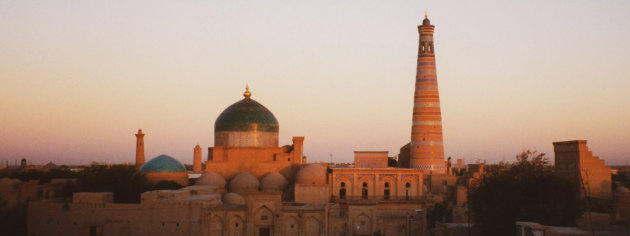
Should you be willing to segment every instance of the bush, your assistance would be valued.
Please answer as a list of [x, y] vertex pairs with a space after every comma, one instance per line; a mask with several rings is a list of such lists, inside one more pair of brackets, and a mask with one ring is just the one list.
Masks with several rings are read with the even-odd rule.
[[489, 169], [480, 182], [472, 186], [468, 197], [469, 207], [474, 225], [473, 229], [480, 235], [512, 235], [515, 231], [515, 221], [532, 221], [547, 225], [562, 226], [573, 226], [581, 214], [581, 205], [578, 186], [574, 183], [557, 176], [546, 165], [547, 161], [543, 153], [539, 154], [531, 151], [525, 151], [517, 156], [517, 162], [512, 164], [501, 164]]

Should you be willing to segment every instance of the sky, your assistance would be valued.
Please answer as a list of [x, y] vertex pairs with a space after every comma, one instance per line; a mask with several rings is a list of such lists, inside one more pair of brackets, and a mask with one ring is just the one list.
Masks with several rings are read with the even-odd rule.
[[553, 142], [581, 139], [588, 140], [589, 149], [609, 164], [630, 164], [630, 43], [630, 1], [373, 1], [61, 1], [0, 0], [0, 163], [26, 158], [32, 164], [132, 163], [135, 159], [135, 132], [141, 127], [145, 133], [145, 152], [148, 159], [165, 153], [185, 163], [192, 163], [194, 145], [213, 146], [214, 121], [225, 108], [241, 99], [245, 85], [249, 84], [253, 98], [272, 111], [280, 123], [280, 145], [291, 144], [291, 136], [305, 136], [304, 152], [309, 161], [352, 162], [354, 150], [386, 150], [393, 157], [410, 139], [415, 69], [418, 46], [418, 27], [426, 11], [435, 29], [434, 39], [443, 122], [445, 156], [464, 159], [469, 164], [483, 159], [489, 162], [512, 161], [517, 153], [527, 149], [538, 150], [553, 159]]

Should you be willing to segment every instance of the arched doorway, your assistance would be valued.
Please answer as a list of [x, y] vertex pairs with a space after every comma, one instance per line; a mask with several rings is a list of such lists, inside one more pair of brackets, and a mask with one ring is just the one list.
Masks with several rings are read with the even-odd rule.
[[345, 182], [341, 182], [340, 185], [339, 194], [339, 198], [342, 199], [346, 199], [346, 186]]
[[228, 235], [231, 236], [244, 236], [244, 232], [245, 226], [243, 223], [243, 221], [240, 217], [236, 216], [235, 216], [230, 219], [230, 222], [228, 226]]
[[273, 214], [270, 209], [264, 206], [260, 208], [259, 208], [254, 215], [255, 219], [254, 217], [255, 231], [256, 231], [255, 235], [260, 236], [269, 236], [273, 235], [272, 228], [273, 230]]

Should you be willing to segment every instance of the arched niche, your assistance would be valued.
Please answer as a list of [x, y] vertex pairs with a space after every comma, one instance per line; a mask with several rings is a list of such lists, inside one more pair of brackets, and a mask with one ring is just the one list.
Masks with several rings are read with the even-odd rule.
[[254, 224], [257, 226], [272, 226], [273, 224], [274, 217], [273, 213], [268, 207], [264, 206], [262, 206], [255, 211], [254, 216]]
[[283, 224], [283, 231], [284, 231], [282, 235], [291, 236], [298, 236], [299, 234], [299, 226], [298, 221], [295, 217], [291, 216], [286, 218], [285, 217]]
[[354, 229], [353, 230], [356, 235], [371, 235], [372, 233], [372, 225], [371, 218], [365, 214], [360, 214], [353, 220], [354, 226], [353, 224]]
[[245, 228], [244, 222], [242, 218], [238, 216], [233, 216], [230, 220], [227, 227], [228, 229], [228, 235], [231, 236], [244, 236]]
[[209, 222], [209, 231], [210, 235], [223, 235], [224, 223], [222, 218], [218, 216], [214, 215], [215, 216], [211, 216]]
[[304, 228], [304, 232], [306, 236], [319, 236], [320, 234], [320, 227], [321, 225], [319, 220], [314, 217], [310, 216], [312, 217], [308, 217], [305, 221]]

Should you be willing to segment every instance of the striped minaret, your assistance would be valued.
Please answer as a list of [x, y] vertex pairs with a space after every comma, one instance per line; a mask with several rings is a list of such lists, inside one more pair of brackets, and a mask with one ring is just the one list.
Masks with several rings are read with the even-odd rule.
[[445, 168], [442, 129], [441, 113], [437, 80], [433, 40], [434, 27], [425, 14], [425, 18], [418, 29], [420, 35], [414, 98], [410, 152], [410, 168], [420, 169], [425, 173], [445, 173]]

